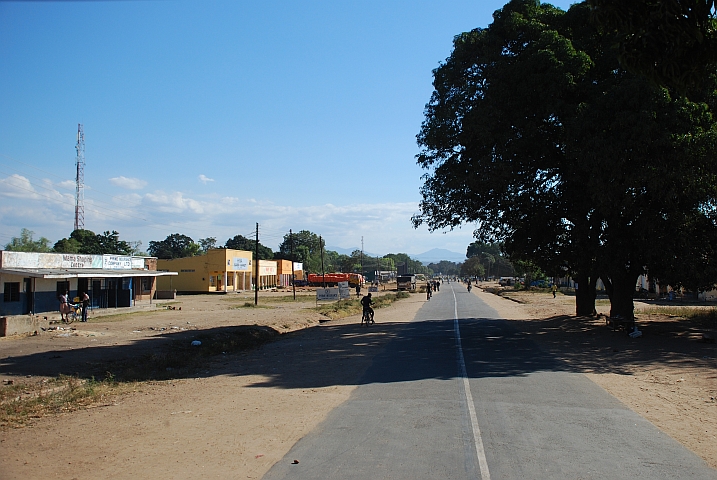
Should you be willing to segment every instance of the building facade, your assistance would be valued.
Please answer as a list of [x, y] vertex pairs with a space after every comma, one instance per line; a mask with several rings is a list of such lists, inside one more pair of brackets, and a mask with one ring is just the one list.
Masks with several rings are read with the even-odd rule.
[[173, 259], [157, 259], [157, 269], [161, 271], [178, 273], [175, 277], [161, 278], [158, 282], [158, 290], [175, 290], [179, 293], [195, 293], [232, 292], [252, 289], [252, 272], [253, 264], [251, 252], [231, 249], [211, 249], [206, 254], [197, 256]]
[[112, 308], [133, 306], [137, 301], [151, 300], [156, 288], [156, 278], [175, 274], [156, 271], [156, 258], [115, 255], [91, 255], [0, 251], [0, 286], [3, 296], [0, 306], [0, 316], [23, 315], [57, 311], [59, 306], [58, 296], [68, 291], [70, 300], [85, 292], [90, 296], [90, 303], [93, 308]]

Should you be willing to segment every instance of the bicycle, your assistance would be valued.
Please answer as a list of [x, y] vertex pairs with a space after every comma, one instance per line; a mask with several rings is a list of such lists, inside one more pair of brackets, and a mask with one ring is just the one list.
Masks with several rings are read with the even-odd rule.
[[81, 305], [77, 304], [68, 304], [69, 310], [66, 314], [64, 322], [71, 325], [74, 321], [78, 321], [82, 320], [82, 309]]
[[363, 310], [363, 312], [361, 320], [361, 323], [362, 327], [363, 325], [367, 326], [370, 324], [374, 324], [374, 312], [370, 310]]

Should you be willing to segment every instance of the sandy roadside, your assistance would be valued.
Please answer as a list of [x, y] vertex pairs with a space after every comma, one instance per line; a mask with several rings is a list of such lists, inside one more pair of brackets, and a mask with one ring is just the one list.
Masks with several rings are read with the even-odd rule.
[[[638, 339], [631, 339], [622, 332], [612, 332], [602, 320], [578, 319], [574, 318], [574, 299], [560, 295], [554, 300], [550, 294], [526, 294], [511, 295], [514, 299], [526, 303], [518, 303], [475, 288], [475, 294], [506, 318], [515, 321], [518, 328], [531, 334], [533, 339], [545, 351], [562, 360], [576, 372], [582, 373], [666, 433], [701, 457], [713, 468], [717, 467], [717, 347], [700, 342], [696, 336], [680, 330], [674, 319], [639, 315], [639, 324], [645, 335]], [[609, 313], [609, 305], [597, 305], [598, 313]]]
[[[374, 352], [387, 343], [403, 323], [412, 319], [424, 300], [419, 294], [378, 311], [376, 328], [361, 328], [357, 316], [325, 323], [312, 329], [294, 332], [255, 351], [221, 359], [195, 378], [145, 384], [135, 393], [118, 398], [114, 403], [66, 415], [40, 419], [31, 427], [0, 432], [0, 471], [3, 479], [78, 478], [260, 478], [273, 464], [281, 459], [295, 442], [314, 428], [335, 407], [346, 400], [370, 362]], [[250, 311], [252, 321], [284, 325], [291, 331], [298, 322], [273, 309]], [[119, 341], [130, 333], [115, 332], [113, 338]], [[301, 323], [313, 322], [314, 318], [303, 318]], [[130, 331], [141, 332], [134, 323]]]
[[[0, 359], [12, 350], [12, 356], [41, 361], [48, 351], [63, 358], [44, 362], [69, 361], [72, 353], [128, 348], [157, 340], [161, 335], [233, 325], [266, 325], [289, 333], [255, 351], [220, 358], [194, 377], [144, 384], [135, 392], [118, 398], [112, 403], [65, 415], [38, 419], [33, 426], [0, 432], [0, 470], [3, 479], [64, 478], [260, 478], [298, 440], [320, 423], [332, 409], [346, 400], [369, 365], [369, 359], [397, 334], [423, 304], [425, 297], [417, 294], [377, 313], [378, 329], [361, 328], [356, 317], [319, 324], [320, 316], [301, 305], [276, 303], [272, 308], [240, 309], [243, 298], [192, 297], [174, 305], [183, 310], [153, 312], [121, 318], [94, 319], [67, 337], [52, 335], [0, 342]], [[647, 327], [639, 344], [612, 333], [602, 324], [555, 316], [572, 314], [572, 299], [566, 297], [534, 296], [511, 301], [474, 288], [474, 293], [533, 338], [545, 350], [584, 374], [717, 468], [717, 415], [714, 347], [696, 343], [685, 337], [659, 337]]]

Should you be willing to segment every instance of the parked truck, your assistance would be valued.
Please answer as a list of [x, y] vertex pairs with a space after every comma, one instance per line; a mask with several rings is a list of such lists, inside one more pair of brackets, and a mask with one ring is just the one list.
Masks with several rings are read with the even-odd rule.
[[397, 277], [397, 290], [416, 290], [416, 275], [401, 275]]
[[323, 286], [324, 284], [327, 286], [336, 286], [340, 282], [348, 282], [350, 287], [362, 286], [365, 280], [361, 274], [355, 273], [327, 273], [325, 274], [308, 274], [308, 284], [312, 286]]

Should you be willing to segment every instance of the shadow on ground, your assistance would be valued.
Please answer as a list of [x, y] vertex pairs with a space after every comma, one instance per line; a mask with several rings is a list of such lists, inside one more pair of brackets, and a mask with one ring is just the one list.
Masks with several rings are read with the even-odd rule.
[[[259, 375], [266, 378], [253, 387], [305, 388], [381, 382], [402, 382], [429, 378], [446, 379], [458, 376], [453, 320], [427, 320], [408, 323], [379, 323], [366, 328], [355, 324], [329, 324], [281, 335], [267, 327], [227, 327], [185, 332], [139, 340], [129, 345], [91, 347], [0, 358], [0, 374], [18, 376], [56, 376], [60, 374], [102, 378], [109, 372], [117, 379], [134, 380], [168, 379], [222, 375]], [[475, 318], [460, 320], [462, 341], [469, 376], [474, 378], [516, 376], [542, 371], [630, 373], [635, 366], [670, 363], [688, 366], [715, 362], [715, 345], [702, 343], [680, 333], [691, 327], [682, 320], [666, 325], [640, 325], [645, 335], [638, 339], [631, 339], [622, 332], [613, 332], [601, 322], [590, 318], [555, 317], [542, 320], [509, 321]], [[193, 340], [202, 340], [202, 346], [191, 346]]]

